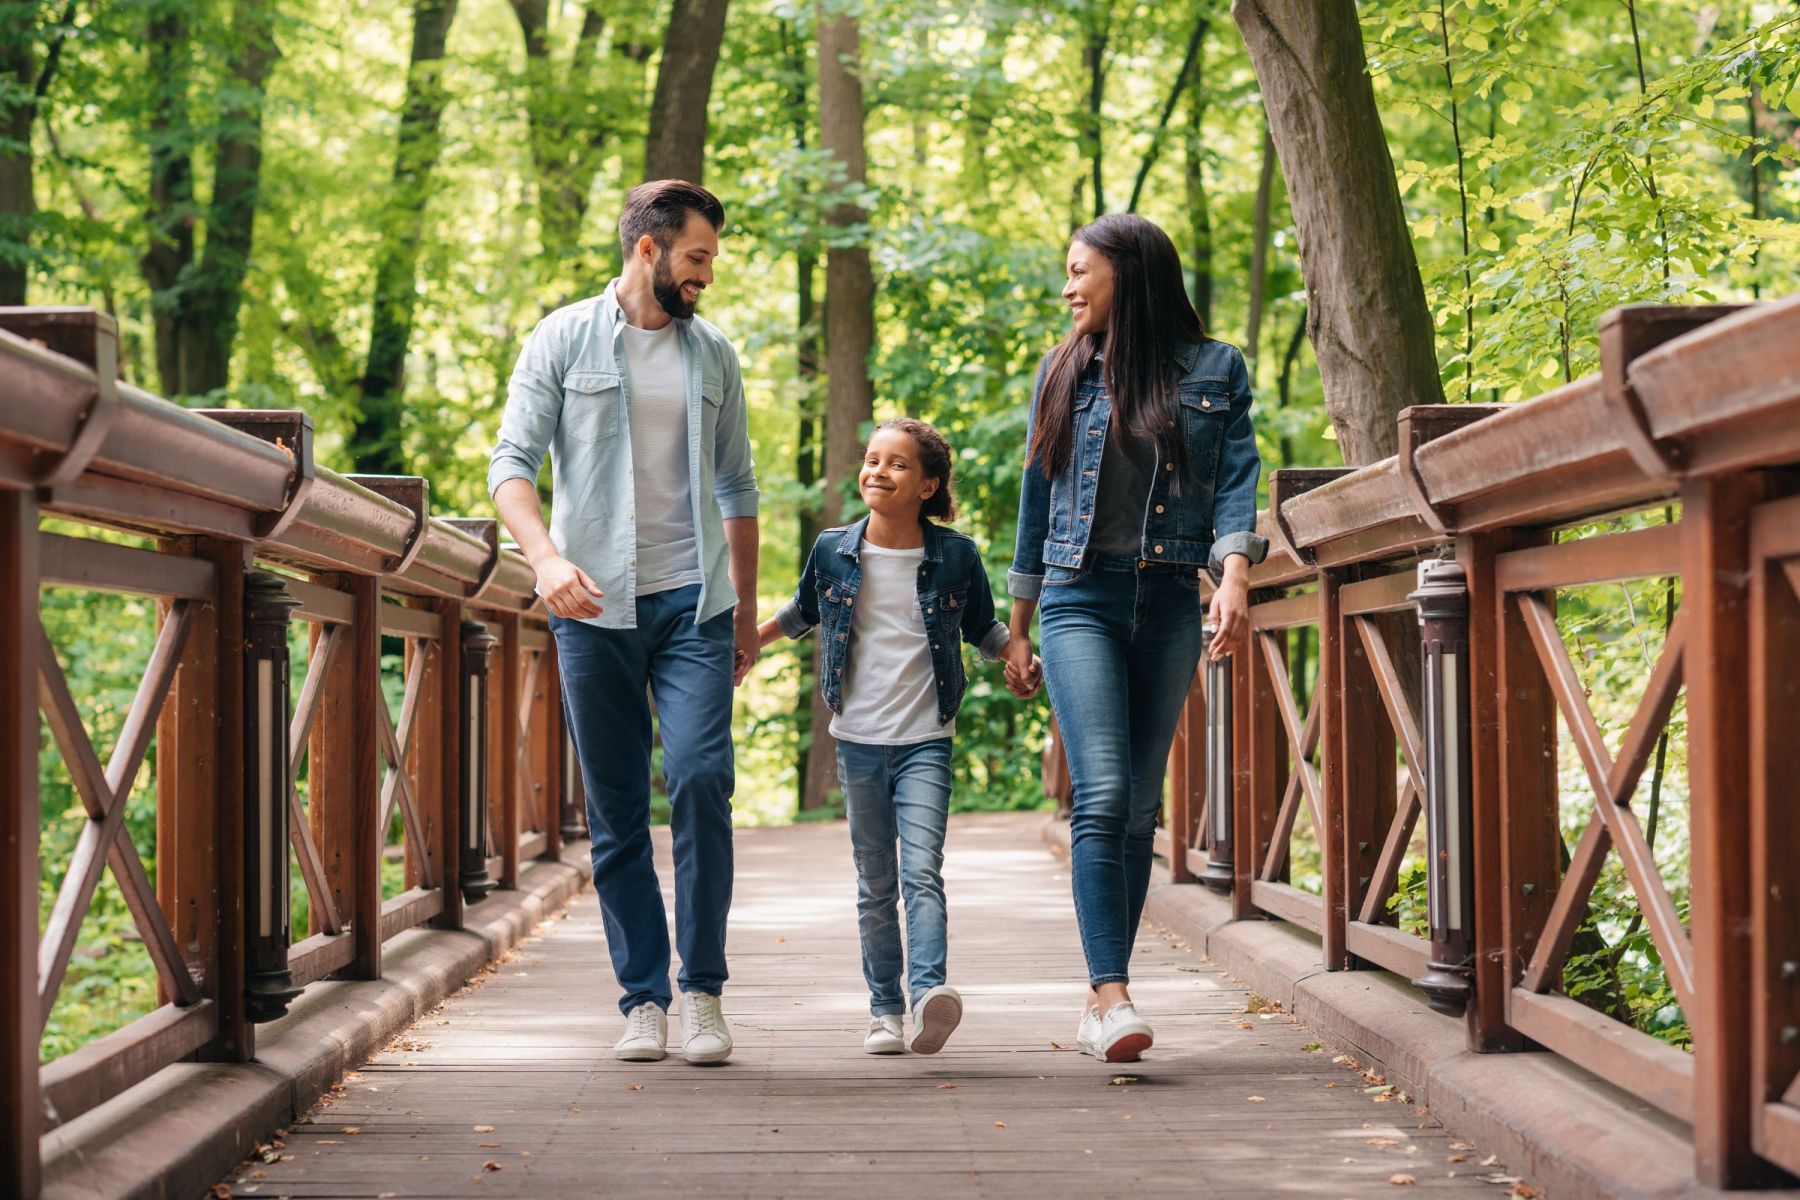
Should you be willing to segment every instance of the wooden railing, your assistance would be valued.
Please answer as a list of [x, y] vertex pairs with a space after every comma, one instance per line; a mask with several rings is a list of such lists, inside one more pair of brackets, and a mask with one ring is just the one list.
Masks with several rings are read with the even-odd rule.
[[[39, 1137], [177, 1060], [245, 1061], [255, 1054], [254, 1024], [278, 1016], [309, 982], [380, 977], [384, 942], [413, 927], [460, 928], [466, 903], [517, 884], [523, 862], [559, 856], [565, 832], [579, 834], [583, 804], [562, 721], [554, 657], [527, 563], [500, 543], [495, 521], [434, 518], [423, 478], [341, 476], [314, 463], [310, 419], [298, 411], [187, 410], [117, 381], [114, 325], [90, 310], [0, 309], [0, 808], [0, 929], [6, 997], [0, 1043], [0, 1193], [31, 1196], [39, 1186]], [[39, 613], [40, 588], [56, 585], [156, 597], [154, 647], [108, 762], [103, 765]], [[110, 868], [156, 969], [161, 1004], [149, 1014], [58, 1059], [40, 1064], [39, 1045], [103, 870]], [[69, 863], [39, 863], [40, 710], [88, 817]], [[155, 745], [155, 846], [136, 846], [125, 830], [125, 802]], [[382, 637], [403, 641], [398, 718], [383, 697]], [[290, 703], [290, 622], [308, 626], [304, 682]], [[288, 896], [294, 872], [304, 882], [309, 929], [290, 934]], [[40, 937], [39, 872], [62, 879], [53, 910]], [[383, 861], [399, 859], [404, 885], [384, 900]]]
[[[1359, 470], [1277, 470], [1261, 525], [1275, 549], [1252, 574], [1252, 642], [1225, 667], [1199, 672], [1171, 759], [1169, 818], [1158, 842], [1178, 882], [1202, 878], [1230, 892], [1235, 917], [1274, 916], [1317, 933], [1326, 969], [1384, 968], [1419, 983], [1436, 1008], [1466, 1013], [1469, 1045], [1480, 1052], [1547, 1048], [1692, 1126], [1700, 1180], [1715, 1185], [1750, 1185], [1800, 1167], [1800, 774], [1791, 761], [1800, 726], [1800, 296], [1747, 309], [1628, 307], [1601, 322], [1602, 371], [1520, 405], [1415, 407], [1401, 415], [1399, 455]], [[1659, 577], [1679, 580], [1680, 601], [1628, 728], [1609, 746], [1557, 624], [1557, 591]], [[1615, 852], [1692, 1037], [1690, 1053], [1564, 995], [1565, 968], [1607, 856]], [[1686, 707], [1690, 864], [1686, 920], [1672, 899], [1632, 799], [1683, 687]], [[1595, 798], [1593, 814], [1571, 847], [1560, 831], [1559, 722]], [[1429, 885], [1429, 933], [1402, 930], [1391, 902], [1407, 855], [1422, 856]], [[1317, 629], [1319, 674], [1308, 705], [1290, 683], [1289, 630]], [[1296, 886], [1295, 863], [1317, 861], [1317, 890]], [[1229, 821], [1211, 807], [1228, 791]]]

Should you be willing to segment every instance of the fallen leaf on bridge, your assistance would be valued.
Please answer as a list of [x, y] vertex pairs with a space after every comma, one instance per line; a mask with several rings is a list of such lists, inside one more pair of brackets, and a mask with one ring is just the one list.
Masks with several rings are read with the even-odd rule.
[[1111, 1078], [1109, 1086], [1125, 1086], [1137, 1082], [1139, 1077], [1127, 1075], [1121, 1075]]
[[342, 1127], [340, 1132], [347, 1135], [359, 1135], [362, 1131], [359, 1126], [352, 1125]]
[[1412, 1175], [1401, 1173], [1397, 1173], [1389, 1177], [1388, 1181], [1391, 1185], [1398, 1186], [1413, 1186], [1416, 1181]]
[[473, 1131], [479, 1133], [488, 1133], [495, 1132], [495, 1127], [487, 1124], [478, 1124], [473, 1127]]
[[937, 1090], [953, 1089], [957, 1086], [953, 1083], [942, 1083], [937, 1086]]
[[1007, 1127], [1004, 1121], [997, 1120], [993, 1122], [993, 1127], [1003, 1129]]
[[628, 1090], [637, 1091], [643, 1091], [645, 1085], [636, 1083], [626, 1085], [628, 1086]]
[[494, 1160], [488, 1160], [483, 1163], [482, 1168], [485, 1171], [494, 1172], [502, 1169], [501, 1164]]

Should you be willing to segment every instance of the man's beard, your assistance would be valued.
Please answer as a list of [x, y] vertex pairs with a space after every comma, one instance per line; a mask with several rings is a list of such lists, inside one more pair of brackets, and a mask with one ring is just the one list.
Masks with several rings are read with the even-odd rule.
[[690, 304], [682, 294], [681, 285], [676, 282], [670, 266], [670, 254], [665, 250], [660, 255], [653, 271], [653, 294], [663, 309], [673, 318], [687, 320], [694, 316], [697, 300]]

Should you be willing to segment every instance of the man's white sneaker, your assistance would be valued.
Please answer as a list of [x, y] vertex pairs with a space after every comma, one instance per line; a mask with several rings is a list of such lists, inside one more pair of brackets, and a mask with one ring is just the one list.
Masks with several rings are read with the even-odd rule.
[[705, 993], [691, 992], [683, 994], [683, 1053], [688, 1062], [698, 1064], [724, 1063], [730, 1056], [733, 1046], [731, 1033], [722, 1012], [719, 998]]
[[627, 1014], [625, 1032], [615, 1046], [615, 1056], [618, 1060], [637, 1062], [659, 1061], [666, 1056], [667, 1029], [666, 1015], [655, 1002], [645, 1002], [636, 1006]]
[[959, 1023], [962, 1015], [962, 1002], [959, 992], [947, 985], [940, 985], [927, 991], [914, 1007], [914, 1033], [910, 1048], [915, 1053], [928, 1055], [938, 1053]]
[[1121, 1002], [1108, 1009], [1101, 1020], [1101, 1036], [1099, 1040], [1100, 1058], [1107, 1063], [1135, 1062], [1153, 1043], [1153, 1035], [1150, 1027], [1137, 1013], [1131, 1002]]
[[1102, 1058], [1099, 1045], [1101, 1037], [1102, 1025], [1098, 1007], [1089, 1007], [1084, 1010], [1078, 1026], [1076, 1043], [1078, 1051], [1096, 1058]]
[[896, 1015], [879, 1015], [871, 1018], [864, 1044], [865, 1053], [884, 1055], [904, 1053], [905, 1045], [901, 1018]]

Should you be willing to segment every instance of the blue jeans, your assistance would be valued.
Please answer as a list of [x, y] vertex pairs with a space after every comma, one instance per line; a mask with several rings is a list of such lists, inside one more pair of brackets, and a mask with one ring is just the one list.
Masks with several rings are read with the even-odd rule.
[[[915, 1005], [927, 990], [944, 983], [947, 946], [946, 908], [941, 871], [951, 788], [951, 737], [903, 746], [880, 746], [838, 741], [837, 761], [858, 878], [858, 916], [864, 975], [871, 992], [871, 1013], [878, 1016], [903, 1014], [909, 993]], [[907, 954], [903, 954], [897, 904], [905, 896]], [[904, 963], [908, 993], [903, 993], [901, 978]]]
[[585, 785], [594, 881], [624, 1012], [648, 1000], [667, 1010], [672, 999], [669, 983], [670, 946], [663, 898], [653, 859], [650, 823], [651, 708], [645, 689], [656, 701], [670, 805], [676, 889], [676, 941], [681, 960], [680, 990], [718, 995], [727, 977], [725, 945], [734, 871], [731, 800], [735, 784], [732, 737], [734, 634], [731, 610], [695, 625], [699, 584], [636, 599], [636, 629], [605, 629], [552, 615], [566, 718], [573, 735]]
[[1103, 560], [1069, 583], [1046, 585], [1041, 598], [1040, 633], [1046, 683], [1063, 737], [1072, 783], [1072, 881], [1076, 911], [1091, 985], [1128, 981], [1131, 950], [1147, 893], [1167, 759], [1179, 715], [1201, 654], [1201, 607], [1191, 571], [1184, 577], [1156, 567], [1140, 571], [1132, 560]]

